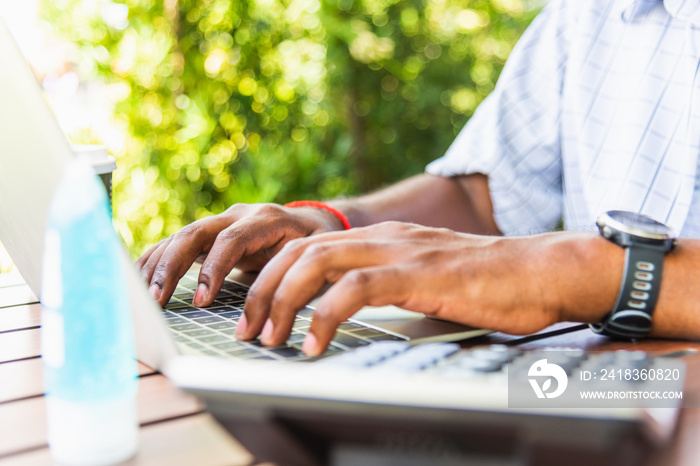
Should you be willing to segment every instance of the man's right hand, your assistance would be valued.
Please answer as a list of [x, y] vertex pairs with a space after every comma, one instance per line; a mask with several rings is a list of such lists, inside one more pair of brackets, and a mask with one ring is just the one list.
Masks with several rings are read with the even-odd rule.
[[235, 266], [244, 271], [258, 271], [290, 240], [324, 232], [344, 229], [339, 219], [332, 213], [317, 208], [288, 208], [275, 204], [236, 204], [220, 214], [199, 220], [185, 227], [175, 234], [161, 241], [152, 247], [138, 259], [137, 264], [143, 277], [149, 285], [149, 291], [162, 307], [168, 302], [179, 280], [200, 256], [205, 256], [199, 275], [199, 284], [193, 300], [195, 306], [209, 306], [218, 293], [226, 276]]

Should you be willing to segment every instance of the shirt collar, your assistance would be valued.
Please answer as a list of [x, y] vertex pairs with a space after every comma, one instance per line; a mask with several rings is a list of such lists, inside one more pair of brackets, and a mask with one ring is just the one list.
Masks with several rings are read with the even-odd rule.
[[661, 2], [669, 15], [680, 20], [689, 22], [695, 26], [700, 28], [700, 1], [696, 0], [621, 0], [619, 4], [620, 13], [624, 22], [631, 22], [646, 15], [652, 10]]

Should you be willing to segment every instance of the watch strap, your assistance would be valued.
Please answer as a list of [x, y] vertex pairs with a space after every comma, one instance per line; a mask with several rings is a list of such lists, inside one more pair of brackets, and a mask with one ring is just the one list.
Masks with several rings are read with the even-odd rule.
[[618, 296], [614, 309], [604, 317], [600, 323], [590, 324], [591, 329], [597, 333], [623, 339], [642, 339], [651, 331], [652, 317], [658, 298], [666, 249], [660, 246], [638, 244], [633, 246], [625, 248], [625, 263], [621, 289]]

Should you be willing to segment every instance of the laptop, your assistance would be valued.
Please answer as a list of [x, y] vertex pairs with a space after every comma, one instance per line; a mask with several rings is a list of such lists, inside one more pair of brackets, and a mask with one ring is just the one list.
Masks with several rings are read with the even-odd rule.
[[[607, 460], [617, 460], [620, 452], [646, 453], [650, 446], [662, 444], [673, 434], [678, 407], [659, 409], [629, 408], [611, 409], [509, 409], [507, 387], [503, 382], [504, 358], [496, 370], [476, 376], [473, 367], [488, 368], [505, 353], [503, 348], [491, 348], [479, 355], [467, 354], [451, 341], [482, 335], [488, 331], [432, 320], [394, 308], [364, 309], [340, 334], [374, 331], [388, 335], [384, 340], [366, 340], [368, 344], [358, 348], [339, 343], [336, 354], [310, 362], [290, 361], [274, 353], [267, 358], [247, 357], [214, 357], [206, 352], [221, 348], [196, 342], [188, 333], [178, 335], [202, 347], [181, 342], [165, 322], [191, 312], [208, 312], [192, 319], [223, 318], [202, 326], [229, 322], [222, 314], [235, 312], [252, 277], [233, 274], [216, 303], [235, 308], [227, 311], [186, 310], [196, 271], [187, 276], [164, 311], [154, 302], [124, 250], [123, 257], [133, 313], [138, 359], [164, 372], [178, 386], [204, 398], [211, 413], [260, 459], [288, 464], [425, 464], [439, 458], [440, 464], [529, 464], [547, 462], [540, 448], [578, 451], [568, 463], [580, 463], [594, 453]], [[0, 62], [5, 70], [0, 76], [0, 229], [0, 239], [35, 295], [41, 297], [40, 273], [47, 208], [62, 173], [72, 156], [71, 148], [50, 111], [29, 68], [0, 19]], [[306, 321], [313, 312], [312, 306], [299, 314]], [[217, 337], [228, 333], [216, 330]], [[178, 320], [175, 326], [188, 324]], [[457, 368], [457, 376], [448, 371]]]

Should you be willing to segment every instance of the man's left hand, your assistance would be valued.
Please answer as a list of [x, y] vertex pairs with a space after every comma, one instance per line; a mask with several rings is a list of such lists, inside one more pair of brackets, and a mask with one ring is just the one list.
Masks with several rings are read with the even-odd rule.
[[332, 339], [339, 324], [367, 305], [375, 306], [392, 305], [431, 316], [472, 326], [517, 334], [532, 333], [559, 320], [558, 307], [552, 298], [557, 297], [544, 291], [545, 277], [540, 273], [546, 260], [541, 253], [536, 237], [510, 238], [471, 235], [399, 222], [388, 222], [341, 232], [333, 232], [292, 240], [264, 267], [251, 289], [237, 331], [237, 337], [248, 340], [259, 335], [263, 344], [270, 346], [282, 344], [290, 335], [296, 313], [315, 297], [326, 284], [332, 284], [318, 302], [309, 331], [302, 347], [306, 355], [321, 355]]

